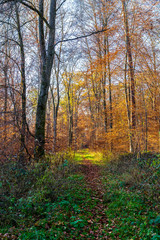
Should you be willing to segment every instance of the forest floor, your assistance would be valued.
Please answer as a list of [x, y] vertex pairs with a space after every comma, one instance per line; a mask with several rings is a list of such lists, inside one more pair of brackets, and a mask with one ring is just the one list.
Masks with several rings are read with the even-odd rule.
[[[91, 201], [94, 203], [90, 204], [96, 207], [87, 210], [91, 213], [91, 217], [88, 221], [88, 226], [86, 227], [90, 228], [89, 234], [92, 236], [88, 237], [88, 239], [99, 239], [103, 238], [104, 239], [108, 239], [104, 230], [104, 228], [107, 228], [108, 219], [105, 213], [106, 206], [103, 201], [103, 197], [105, 193], [105, 192], [101, 179], [102, 178], [101, 174], [101, 170], [100, 166], [92, 163], [93, 160], [88, 159], [84, 157], [83, 156], [83, 160], [81, 164], [81, 171], [84, 175], [86, 183], [86, 187], [91, 190]], [[96, 230], [95, 231], [91, 228], [89, 227], [95, 225], [96, 226]], [[85, 237], [85, 235], [81, 234], [81, 237]], [[96, 204], [95, 206], [95, 202], [96, 200]]]
[[15, 163], [6, 163], [1, 171], [2, 178], [0, 182], [0, 186], [3, 187], [0, 216], [1, 218], [0, 239], [43, 240], [41, 239], [62, 240], [94, 239], [123, 240], [156, 240], [160, 239], [160, 226], [159, 183], [160, 169], [159, 165], [160, 159], [159, 155], [149, 153], [145, 154], [139, 159], [130, 154], [126, 154], [119, 156], [114, 156], [110, 153], [104, 154], [87, 150], [83, 150], [76, 153], [66, 153], [50, 156], [39, 163], [26, 168], [19, 166]]

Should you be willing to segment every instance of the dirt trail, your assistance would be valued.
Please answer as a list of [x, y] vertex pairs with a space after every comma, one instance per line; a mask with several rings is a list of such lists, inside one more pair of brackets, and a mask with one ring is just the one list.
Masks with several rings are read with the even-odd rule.
[[[95, 239], [109, 239], [107, 236], [104, 236], [102, 230], [103, 232], [104, 227], [107, 228], [108, 222], [107, 217], [105, 213], [105, 209], [106, 207], [103, 202], [103, 198], [104, 192], [103, 185], [101, 181], [101, 167], [92, 163], [90, 160], [84, 159], [83, 162], [82, 166], [81, 164], [83, 174], [85, 175], [86, 181], [88, 186], [92, 191], [92, 199], [97, 202], [96, 207], [91, 210], [93, 215], [92, 220], [91, 218], [90, 224], [94, 223], [95, 224], [98, 226], [97, 230], [93, 233], [95, 237]], [[103, 238], [102, 237], [103, 234]]]
[[89, 185], [91, 189], [92, 188], [94, 193], [98, 192], [100, 193], [100, 197], [103, 193], [101, 192], [102, 188], [101, 180], [101, 176], [100, 172], [101, 170], [100, 166], [93, 164], [92, 163], [90, 160], [84, 159], [83, 161], [82, 168], [82, 172], [84, 173], [86, 180], [86, 181]]

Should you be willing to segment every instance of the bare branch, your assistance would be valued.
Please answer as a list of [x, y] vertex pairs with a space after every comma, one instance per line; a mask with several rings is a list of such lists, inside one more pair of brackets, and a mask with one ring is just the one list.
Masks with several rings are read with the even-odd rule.
[[59, 6], [56, 10], [57, 12], [67, 0], [64, 0]]
[[29, 1], [17, 0], [5, 0], [1, 2], [0, 1], [0, 5], [2, 5], [8, 3], [15, 2], [20, 3], [27, 7], [38, 14], [46, 24], [48, 27], [49, 28], [51, 28], [46, 18], [44, 18], [40, 11], [30, 2]]
[[1, 50], [0, 49], [0, 53], [4, 54], [15, 63], [18, 68], [18, 69], [21, 73], [21, 70], [18, 63], [17, 63], [15, 59], [12, 58], [12, 57]]
[[89, 37], [93, 35], [107, 31], [109, 29], [103, 29], [101, 30], [89, 33], [85, 35], [78, 36], [74, 38], [72, 38], [61, 40], [56, 43], [55, 44], [54, 46], [58, 45], [59, 43], [73, 41], [84, 38]]

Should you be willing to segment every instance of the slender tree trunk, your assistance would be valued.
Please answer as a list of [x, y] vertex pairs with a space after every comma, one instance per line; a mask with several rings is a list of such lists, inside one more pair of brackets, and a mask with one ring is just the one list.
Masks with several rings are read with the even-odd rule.
[[16, 12], [17, 24], [17, 28], [19, 40], [20, 49], [21, 59], [21, 78], [22, 96], [22, 121], [21, 134], [21, 138], [20, 157], [22, 161], [24, 160], [21, 158], [25, 157], [23, 156], [25, 147], [25, 136], [26, 118], [26, 87], [25, 70], [25, 57], [23, 41], [21, 30], [20, 20], [19, 16], [18, 7], [15, 3]]
[[57, 137], [57, 123], [58, 113], [60, 100], [59, 89], [59, 83], [57, 78], [57, 105], [55, 102], [55, 98], [53, 93], [53, 89], [51, 89], [52, 98], [53, 104], [53, 151], [57, 150], [56, 149]]
[[[8, 63], [9, 65], [8, 58], [8, 52], [7, 54], [8, 50], [8, 45], [6, 40], [5, 49], [5, 62], [3, 71], [4, 73], [4, 88], [5, 94], [4, 109], [4, 142], [6, 142], [7, 138], [7, 108], [8, 92], [7, 86], [8, 78]], [[7, 41], [7, 32], [5, 37], [6, 39]]]
[[107, 133], [107, 111], [106, 96], [106, 74], [107, 76], [106, 71], [106, 55], [107, 51], [106, 46], [107, 38], [106, 40], [106, 35], [104, 35], [104, 54], [105, 58], [104, 67], [104, 75], [102, 84], [103, 92], [103, 101], [104, 117], [104, 125], [105, 133]]
[[[110, 132], [112, 132], [113, 124], [112, 106], [112, 84], [111, 77], [110, 60], [110, 56], [109, 41], [109, 37], [107, 32], [105, 36], [104, 41], [104, 45], [105, 49], [104, 47], [105, 59], [105, 70], [106, 68], [106, 64], [108, 68], [108, 74], [109, 90], [109, 122]], [[107, 29], [108, 27], [108, 21], [107, 16], [104, 17], [106, 17], [104, 25]], [[110, 149], [112, 152], [113, 148], [113, 142], [111, 138], [110, 143]], [[104, 117], [107, 118], [107, 116]], [[106, 76], [106, 73], [105, 74]]]
[[[129, 63], [129, 67], [131, 88], [131, 104], [132, 102], [131, 111], [131, 117], [132, 135], [133, 141], [135, 141], [135, 137], [136, 119], [136, 108], [135, 91], [135, 85], [134, 72], [132, 56], [131, 44], [129, 31], [128, 16], [127, 17], [126, 1], [124, 0], [122, 0], [123, 13], [124, 17], [125, 34], [126, 40], [126, 46], [128, 59]], [[134, 152], [136, 150], [135, 147], [136, 144], [135, 143], [131, 145], [134, 145], [132, 151]]]
[[50, 117], [51, 107], [51, 103], [49, 98], [48, 102], [47, 106], [48, 104], [47, 115], [47, 131], [46, 132], [47, 138], [49, 138], [51, 130], [51, 121]]
[[[62, 50], [62, 43], [61, 43], [59, 52], [58, 61], [57, 69], [56, 70], [56, 65], [54, 65], [56, 78], [56, 82], [57, 96], [56, 95], [57, 101], [56, 101], [53, 90], [51, 87], [52, 100], [53, 102], [53, 151], [57, 150], [56, 149], [57, 139], [57, 123], [58, 115], [60, 100], [60, 96], [59, 81], [60, 65], [60, 61]], [[63, 23], [62, 25], [62, 41], [63, 39]], [[55, 61], [54, 62], [55, 64]]]
[[4, 86], [5, 90], [4, 88], [5, 94], [4, 109], [4, 140], [6, 143], [7, 135], [7, 102], [8, 98], [7, 83], [7, 77], [8, 79], [7, 71], [8, 71], [7, 67], [8, 69], [7, 64], [7, 60], [6, 62], [7, 56], [5, 60], [4, 73]]
[[[110, 131], [112, 132], [113, 125], [113, 121], [112, 108], [112, 86], [111, 77], [110, 62], [110, 55], [109, 44], [109, 40], [107, 35], [107, 56], [108, 72], [109, 88], [109, 107], [110, 113], [109, 117], [110, 121]], [[113, 148], [113, 142], [111, 138], [110, 145], [110, 149], [112, 152]]]
[[57, 115], [58, 111], [55, 111], [54, 115], [53, 116], [53, 151], [57, 150], [56, 149], [57, 139]]
[[[160, 108], [158, 104], [157, 97], [158, 95], [159, 97], [159, 87], [158, 80], [159, 80], [157, 72], [157, 67], [156, 50], [156, 44], [154, 39], [152, 35], [151, 37], [151, 43], [153, 58], [154, 77], [154, 86], [153, 103], [153, 107], [155, 114], [155, 123], [156, 121], [158, 128], [157, 126], [158, 134], [158, 151], [160, 148], [160, 116], [159, 118], [160, 114], [160, 110], [159, 112]], [[151, 29], [152, 31], [152, 26]]]
[[86, 76], [85, 80], [87, 88], [87, 92], [89, 104], [89, 108], [91, 119], [91, 133], [90, 142], [94, 140], [95, 138], [95, 121], [94, 114], [92, 106], [91, 98], [89, 86], [88, 81]]
[[[159, 120], [158, 125], [159, 129], [157, 130], [159, 130], [158, 137], [158, 151], [160, 151], [160, 110], [159, 112]], [[160, 108], [160, 107], [159, 106], [159, 108]]]
[[107, 35], [107, 54], [108, 58], [107, 56], [108, 69], [108, 73], [109, 87], [109, 96], [110, 110], [110, 129], [114, 128], [113, 127], [113, 123], [112, 108], [112, 86], [111, 77], [110, 62], [110, 57], [109, 44], [109, 40]]
[[127, 78], [127, 52], [126, 50], [125, 65], [125, 70], [124, 75], [125, 73], [124, 77], [125, 81], [124, 83], [125, 87], [125, 94], [126, 102], [127, 114], [128, 120], [129, 136], [129, 151], [132, 152], [133, 152], [133, 143], [132, 138], [131, 125], [131, 121], [130, 106], [130, 86], [128, 89]]
[[73, 146], [72, 145], [73, 139], [73, 114], [71, 113], [69, 113], [69, 147]]
[[[108, 123], [107, 118], [107, 112], [106, 97], [106, 89], [105, 88], [106, 84], [104, 83], [103, 82], [104, 87], [103, 85], [103, 102], [104, 116], [104, 129], [106, 134], [107, 132], [107, 121]], [[104, 78], [106, 78], [105, 74], [104, 73]]]
[[59, 102], [56, 107], [54, 104], [53, 122], [53, 151], [57, 150], [56, 149], [57, 137], [57, 122], [58, 114]]
[[146, 104], [144, 93], [142, 88], [142, 92], [143, 104], [145, 112], [145, 151], [148, 151], [148, 114]]
[[77, 133], [78, 121], [78, 106], [79, 104], [77, 99], [77, 103], [74, 105], [76, 105], [75, 108], [75, 112], [74, 117], [75, 115], [74, 119], [75, 117], [74, 126], [74, 150], [77, 150], [77, 140], [78, 136], [77, 138], [78, 132]]
[[71, 79], [69, 79], [68, 91], [67, 96], [68, 94], [68, 106], [69, 120], [69, 147], [73, 146], [72, 145], [73, 139], [73, 107], [71, 101], [70, 90], [73, 90], [69, 88], [71, 87]]

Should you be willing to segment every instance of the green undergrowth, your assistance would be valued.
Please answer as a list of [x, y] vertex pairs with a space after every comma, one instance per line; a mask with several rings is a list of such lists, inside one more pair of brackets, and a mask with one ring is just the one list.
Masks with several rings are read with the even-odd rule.
[[20, 198], [19, 200], [11, 199], [10, 206], [8, 210], [8, 215], [10, 219], [8, 219], [8, 224], [2, 229], [2, 233], [6, 233], [11, 234], [18, 237], [18, 239], [72, 239], [73, 236], [79, 239], [80, 234], [86, 235], [87, 231], [84, 232], [81, 230], [87, 226], [87, 222], [90, 216], [87, 212], [88, 207], [91, 208], [95, 208], [96, 202], [92, 202], [91, 198], [91, 194], [90, 190], [85, 187], [84, 176], [76, 174], [78, 175], [72, 175], [66, 178], [63, 186], [61, 186], [63, 189], [63, 194], [58, 194], [57, 200], [52, 201], [46, 197], [46, 198], [40, 201], [35, 195], [25, 198]]
[[115, 156], [110, 153], [105, 155], [104, 154], [105, 167], [103, 170], [103, 185], [105, 186], [104, 199], [104, 203], [107, 207], [106, 213], [110, 222], [110, 226], [113, 226], [112, 230], [110, 233], [111, 239], [141, 239], [156, 240], [160, 239], [160, 192], [160, 187], [159, 183], [160, 175], [160, 156], [156, 154], [148, 153], [143, 153], [138, 158], [137, 155], [129, 154], [124, 154]]
[[[75, 153], [61, 153], [49, 156], [37, 163], [31, 162], [30, 165], [22, 166], [14, 162], [9, 162], [3, 165], [1, 169], [1, 179], [0, 183], [1, 191], [0, 216], [0, 239], [40, 240], [43, 239], [61, 240], [70, 239], [94, 239], [149, 240], [156, 240], [160, 239], [160, 234], [159, 229], [160, 225], [159, 206], [159, 156], [150, 153], [142, 154], [139, 158], [131, 154], [126, 154], [114, 156], [110, 153], [94, 153], [87, 150]], [[91, 187], [90, 183], [86, 182], [86, 175], [81, 171], [80, 164], [85, 160], [89, 161], [93, 164], [101, 166], [99, 176], [99, 182]]]
[[109, 235], [112, 239], [144, 239], [150, 240], [156, 239], [156, 240], [160, 239], [160, 234], [159, 230], [160, 224], [160, 217], [158, 214], [158, 202], [152, 201], [152, 198], [143, 195], [141, 191], [132, 191], [126, 187], [121, 184], [121, 181], [116, 178], [113, 178], [113, 176], [103, 177], [103, 183], [105, 187], [104, 204], [108, 207], [105, 211], [108, 218], [108, 226], [110, 230]]

